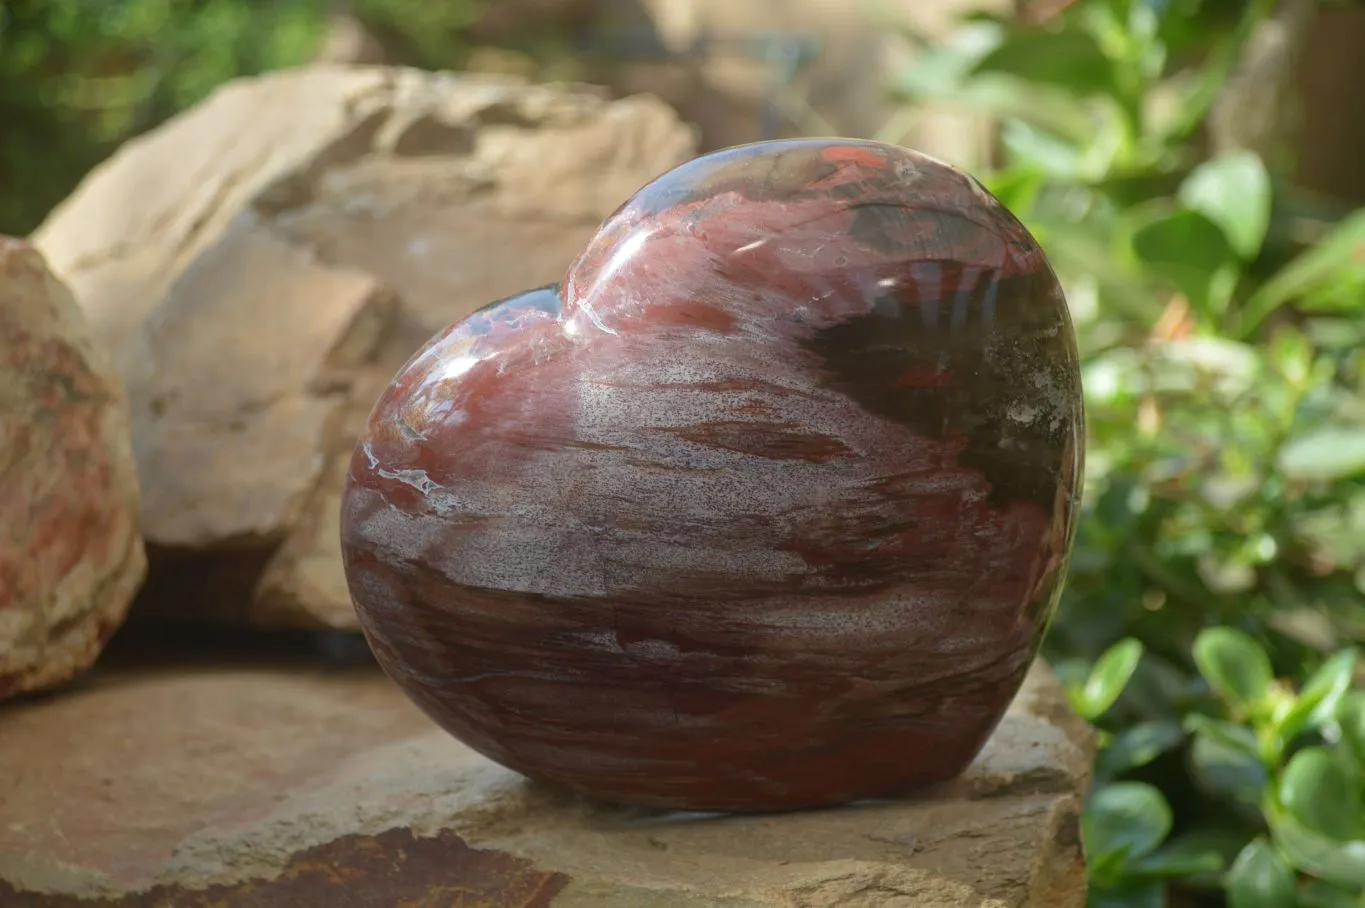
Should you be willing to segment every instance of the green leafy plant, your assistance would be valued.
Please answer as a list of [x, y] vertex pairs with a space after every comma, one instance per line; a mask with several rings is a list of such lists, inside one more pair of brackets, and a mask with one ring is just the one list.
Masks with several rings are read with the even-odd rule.
[[[1165, 904], [1168, 880], [1195, 873], [1218, 871], [1221, 866], [1219, 857], [1181, 840], [1168, 841], [1174, 822], [1173, 811], [1160, 789], [1143, 781], [1112, 781], [1117, 772], [1140, 767], [1181, 742], [1179, 725], [1125, 728], [1119, 735], [1101, 729], [1100, 744], [1108, 759], [1097, 770], [1110, 781], [1095, 788], [1083, 817], [1082, 832], [1088, 853], [1093, 906], [1160, 906]], [[1083, 718], [1098, 723], [1116, 702], [1136, 670], [1143, 655], [1142, 643], [1129, 637], [1108, 649], [1085, 673], [1076, 662], [1066, 664], [1066, 673], [1072, 676], [1065, 688], [1071, 705]]]
[[[1233, 908], [1275, 908], [1355, 906], [1365, 903], [1365, 722], [1365, 692], [1350, 689], [1357, 658], [1355, 650], [1343, 650], [1329, 659], [1296, 691], [1274, 679], [1268, 654], [1253, 637], [1221, 626], [1200, 632], [1193, 653], [1204, 683], [1216, 693], [1219, 709], [1187, 713], [1180, 733], [1146, 752], [1150, 757], [1184, 744], [1197, 786], [1211, 799], [1237, 803], [1254, 809], [1245, 822], [1193, 830], [1171, 839], [1174, 813], [1160, 790], [1145, 781], [1111, 781], [1114, 771], [1135, 769], [1142, 761], [1104, 762], [1110, 780], [1095, 787], [1083, 821], [1094, 906], [1165, 906], [1170, 882], [1216, 880]], [[1072, 703], [1095, 722], [1120, 695], [1125, 675], [1105, 668], [1118, 663], [1134, 665], [1135, 642], [1127, 639], [1104, 654], [1083, 684], [1069, 686]], [[1101, 741], [1107, 755], [1120, 746], [1121, 736], [1105, 735]], [[1104, 688], [1103, 698], [1092, 697], [1097, 685]]]
[[1277, 6], [1261, 0], [1078, 0], [1045, 22], [976, 13], [948, 39], [925, 44], [896, 87], [906, 99], [972, 108], [999, 123], [999, 160], [982, 181], [1032, 229], [1067, 287], [1083, 355], [1089, 431], [1084, 505], [1066, 591], [1045, 650], [1067, 685], [1072, 707], [1101, 730], [1096, 780], [1083, 825], [1094, 906], [1365, 906], [1365, 851], [1361, 844], [1365, 763], [1360, 757], [1361, 698], [1356, 650], [1365, 634], [1365, 212], [1326, 215], [1303, 204], [1282, 162], [1234, 145], [1212, 154], [1205, 121], [1225, 94], [1245, 43]]
[[[306, 62], [312, 57], [336, 5], [328, 0], [276, 0], [267, 4], [241, 0], [0, 0], [0, 165], [7, 178], [0, 187], [0, 233], [26, 234], [91, 168], [123, 142], [193, 104], [230, 79]], [[405, 63], [433, 68], [457, 66], [466, 50], [461, 29], [474, 19], [484, 0], [351, 0], [346, 6], [370, 29], [399, 50]]]

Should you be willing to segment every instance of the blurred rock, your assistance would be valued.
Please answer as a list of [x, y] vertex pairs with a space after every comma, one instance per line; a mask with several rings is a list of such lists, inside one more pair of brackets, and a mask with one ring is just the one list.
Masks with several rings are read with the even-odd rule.
[[691, 134], [662, 102], [644, 96], [610, 102], [588, 89], [557, 89], [404, 69], [321, 65], [228, 83], [200, 105], [129, 144], [93, 172], [34, 235], [59, 273], [69, 280], [128, 383], [136, 451], [144, 489], [143, 526], [152, 558], [146, 612], [278, 626], [355, 626], [339, 560], [337, 514], [340, 479], [359, 424], [393, 373], [432, 333], [491, 300], [559, 278], [598, 224], [642, 184], [692, 154]]
[[526, 54], [504, 49], [489, 47], [475, 48], [470, 54], [465, 66], [465, 72], [489, 76], [496, 76], [521, 82], [529, 82], [533, 80], [538, 70], [538, 64], [533, 58]]
[[[453, 56], [461, 46], [486, 44], [504, 49], [538, 41], [548, 36], [564, 34], [589, 23], [597, 13], [601, 0], [497, 0], [480, 4], [471, 10], [468, 21], [445, 36], [447, 47]], [[384, 65], [420, 65], [409, 42], [357, 14], [352, 3], [342, 0], [331, 0], [326, 29], [314, 55], [314, 61], [320, 63]]]
[[1349, 4], [1319, 4], [1299, 58], [1297, 76], [1301, 109], [1292, 155], [1295, 166], [1295, 184], [1340, 202], [1345, 209], [1365, 205], [1365, 105], [1365, 94], [1356, 87], [1365, 84], [1365, 7]]
[[[627, 34], [652, 35], [667, 51], [685, 56], [699, 43], [712, 46], [708, 56], [666, 62], [624, 58], [603, 76], [620, 92], [652, 92], [677, 107], [684, 118], [697, 124], [706, 150], [773, 137], [763, 133], [767, 108], [776, 103], [780, 109], [781, 135], [822, 134], [879, 138], [907, 145], [971, 170], [984, 164], [993, 134], [984, 117], [920, 105], [911, 121], [895, 125], [906, 106], [889, 94], [897, 73], [916, 53], [903, 34], [910, 28], [931, 42], [948, 34], [965, 13], [978, 10], [1008, 12], [1011, 0], [885, 0], [873, 4], [834, 0], [599, 0], [602, 8], [595, 26], [603, 36]], [[775, 61], [762, 56], [775, 39], [810, 41], [818, 52], [784, 88]]]
[[314, 56], [316, 63], [385, 65], [394, 63], [394, 55], [374, 33], [354, 14], [339, 5], [328, 17], [325, 30]]
[[[1, 713], [0, 778], [20, 780], [0, 803], [0, 905], [30, 908], [207, 908], [228, 905], [347, 908], [382, 905], [589, 908], [817, 908], [834, 905], [933, 908], [1082, 908], [1087, 890], [1078, 820], [1090, 773], [1094, 734], [1070, 713], [1052, 673], [1039, 664], [982, 755], [959, 781], [911, 799], [771, 816], [671, 814], [601, 805], [535, 785], [479, 756], [433, 727], [376, 668], [299, 672], [258, 660], [251, 665], [192, 662], [158, 669], [102, 670], [92, 686], [72, 696]], [[72, 729], [80, 729], [80, 748], [70, 747]]]
[[497, 44], [518, 43], [529, 37], [554, 31], [571, 30], [588, 24], [599, 13], [603, 0], [498, 0], [483, 5], [469, 29], [469, 35], [473, 40]]
[[138, 487], [131, 445], [127, 404], [122, 385], [94, 341], [86, 320], [69, 291], [49, 271], [40, 253], [23, 241], [0, 236], [0, 697], [48, 688], [72, 678], [91, 666], [112, 633], [121, 625], [146, 570], [145, 555], [137, 527]]
[[1318, 12], [1318, 0], [1283, 0], [1253, 28], [1207, 117], [1207, 127], [1211, 155], [1220, 155], [1249, 149], [1268, 162], [1282, 161], [1290, 151], [1299, 121], [1298, 73]]

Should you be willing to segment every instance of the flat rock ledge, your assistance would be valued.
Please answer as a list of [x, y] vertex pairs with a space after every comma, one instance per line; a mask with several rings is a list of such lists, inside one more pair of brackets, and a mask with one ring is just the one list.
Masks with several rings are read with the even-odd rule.
[[479, 756], [435, 728], [373, 667], [298, 666], [298, 659], [128, 668], [115, 657], [65, 695], [9, 705], [0, 717], [0, 908], [151, 908], [351, 906], [622, 908], [893, 906], [929, 908], [1082, 908], [1086, 887], [1077, 816], [1090, 779], [1094, 743], [1088, 727], [1068, 712], [1054, 675], [1039, 664], [981, 757], [962, 779], [915, 799], [769, 816], [679, 815], [608, 806], [533, 784]]

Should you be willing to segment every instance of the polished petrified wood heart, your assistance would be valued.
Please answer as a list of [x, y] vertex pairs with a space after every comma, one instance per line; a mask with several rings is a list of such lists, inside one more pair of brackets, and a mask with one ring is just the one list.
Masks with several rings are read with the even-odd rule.
[[439, 724], [480, 752], [527, 775], [623, 802], [692, 809], [763, 810], [813, 806], [894, 794], [959, 774], [980, 750], [1021, 683], [1054, 609], [1070, 549], [1084, 444], [1078, 357], [1066, 302], [1044, 255], [1023, 226], [971, 177], [906, 149], [853, 140], [792, 140], [733, 148], [693, 160], [648, 185], [605, 223], [563, 282], [486, 306], [443, 332], [410, 360], [378, 402], [354, 456], [342, 509], [345, 567], [362, 625], [381, 665]]

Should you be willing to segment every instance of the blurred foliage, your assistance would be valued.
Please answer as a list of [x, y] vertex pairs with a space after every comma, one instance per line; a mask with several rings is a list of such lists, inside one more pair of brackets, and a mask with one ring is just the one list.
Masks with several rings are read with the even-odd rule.
[[1365, 639], [1365, 210], [1331, 222], [1300, 211], [1290, 180], [1252, 151], [1209, 157], [1205, 124], [1249, 36], [1275, 6], [1270, 0], [1080, 0], [1039, 24], [973, 13], [948, 41], [926, 44], [897, 87], [906, 100], [929, 99], [984, 111], [1000, 120], [1001, 163], [982, 180], [1036, 232], [1068, 289], [1083, 353], [1089, 433], [1084, 507], [1066, 593], [1046, 646], [1079, 711], [1102, 729], [1102, 753], [1083, 828], [1095, 906], [1230, 905], [1234, 908], [1365, 907], [1365, 693], [1359, 692], [1354, 648]]
[[[315, 0], [0, 0], [0, 219], [0, 233], [27, 235], [91, 168], [121, 144], [198, 101], [228, 79], [307, 62], [314, 56], [336, 4]], [[346, 9], [405, 63], [432, 69], [457, 67], [467, 51], [460, 34], [487, 0], [350, 0]]]

